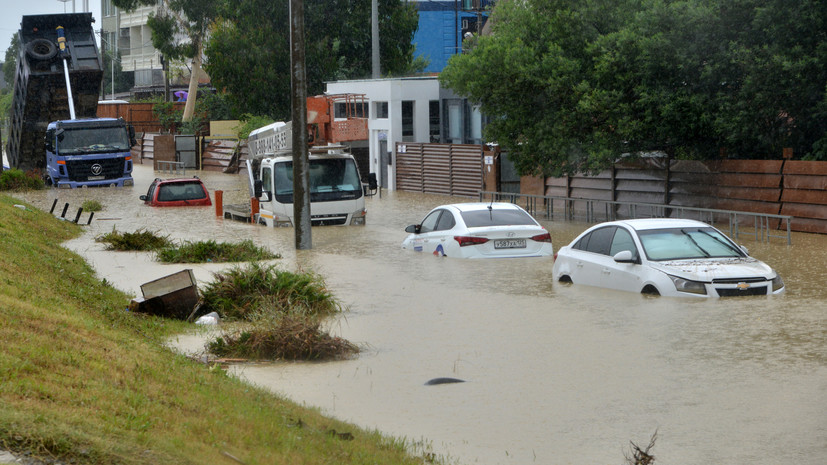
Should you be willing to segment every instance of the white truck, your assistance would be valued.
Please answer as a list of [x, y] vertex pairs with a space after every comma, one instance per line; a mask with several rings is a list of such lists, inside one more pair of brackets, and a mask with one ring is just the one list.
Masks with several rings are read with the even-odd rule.
[[[247, 164], [251, 193], [259, 200], [259, 213], [253, 215], [252, 221], [272, 227], [279, 226], [289, 227], [294, 225], [293, 188], [293, 159], [291, 151], [291, 123], [278, 122], [250, 132], [248, 143], [250, 152]], [[324, 145], [309, 148], [309, 175], [311, 222], [312, 226], [331, 225], [364, 225], [366, 220], [365, 193], [356, 160], [344, 145]]]

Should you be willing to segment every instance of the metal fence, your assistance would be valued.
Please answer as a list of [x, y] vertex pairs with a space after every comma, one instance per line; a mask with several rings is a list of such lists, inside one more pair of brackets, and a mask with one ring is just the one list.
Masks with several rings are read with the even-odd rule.
[[[668, 217], [697, 219], [712, 224], [728, 224], [730, 237], [738, 238], [742, 235], [754, 236], [755, 240], [768, 241], [772, 238], [786, 238], [787, 244], [791, 244], [791, 224], [792, 216], [749, 212], [635, 202], [614, 201], [553, 196], [544, 196], [484, 191], [479, 193], [479, 201], [505, 201], [519, 205], [535, 216], [543, 215], [546, 219], [563, 218], [567, 220], [578, 219], [593, 223], [629, 218], [663, 218]], [[772, 233], [785, 226], [786, 235]], [[746, 230], [746, 225], [752, 225], [752, 231]]]

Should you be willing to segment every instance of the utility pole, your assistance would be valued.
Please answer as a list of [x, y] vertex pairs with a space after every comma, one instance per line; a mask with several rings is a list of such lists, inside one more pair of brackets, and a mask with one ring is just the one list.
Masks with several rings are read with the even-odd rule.
[[380, 59], [379, 36], [378, 13], [378, 0], [371, 0], [371, 26], [372, 48], [372, 78], [377, 79], [381, 76]]
[[303, 0], [290, 0], [291, 67], [292, 139], [293, 171], [293, 195], [295, 246], [297, 250], [312, 249], [310, 200], [309, 193], [309, 167], [307, 125], [307, 90], [305, 55], [305, 41]]

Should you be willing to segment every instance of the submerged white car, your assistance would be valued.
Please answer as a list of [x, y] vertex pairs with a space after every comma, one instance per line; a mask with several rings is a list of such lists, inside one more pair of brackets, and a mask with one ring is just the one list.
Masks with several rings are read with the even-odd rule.
[[781, 277], [768, 265], [748, 255], [746, 249], [738, 245], [717, 229], [700, 221], [680, 219], [635, 219], [602, 223], [589, 228], [568, 245], [558, 249], [553, 267], [553, 280], [665, 296], [718, 297], [781, 294], [785, 288]]
[[431, 210], [420, 224], [410, 225], [404, 230], [410, 234], [402, 242], [402, 248], [442, 256], [466, 258], [505, 258], [551, 256], [553, 252], [550, 234], [527, 212], [519, 206], [509, 203], [486, 203], [463, 203], [442, 205]]

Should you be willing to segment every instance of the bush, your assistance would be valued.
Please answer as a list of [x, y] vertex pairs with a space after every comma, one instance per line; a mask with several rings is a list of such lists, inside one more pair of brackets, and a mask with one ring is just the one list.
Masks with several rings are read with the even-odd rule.
[[236, 262], [266, 260], [280, 258], [279, 255], [257, 246], [250, 240], [245, 240], [238, 243], [218, 243], [210, 239], [210, 241], [188, 242], [176, 247], [170, 246], [158, 251], [158, 260], [167, 263], [193, 263], [216, 262]]
[[265, 318], [256, 322], [253, 327], [226, 333], [208, 343], [207, 348], [214, 356], [225, 357], [276, 360], [280, 359], [301, 360], [342, 359], [359, 352], [358, 347], [348, 341], [324, 332], [318, 319], [299, 314], [288, 313]]
[[96, 200], [87, 200], [82, 203], [81, 207], [84, 211], [93, 212], [101, 211], [103, 208], [102, 204]]
[[25, 190], [35, 190], [45, 188], [45, 184], [38, 172], [32, 171], [24, 172], [15, 168], [11, 168], [3, 171], [0, 175], [0, 190], [20, 191]]
[[171, 241], [165, 236], [160, 236], [153, 232], [143, 230], [139, 230], [132, 233], [121, 233], [114, 230], [110, 233], [95, 238], [96, 242], [103, 242], [108, 243], [107, 250], [128, 251], [149, 251], [162, 249], [172, 245]]
[[300, 313], [314, 317], [328, 316], [341, 312], [341, 306], [326, 287], [321, 277], [311, 273], [295, 273], [279, 270], [274, 265], [264, 266], [258, 263], [252, 263], [243, 268], [237, 266], [228, 271], [214, 274], [215, 280], [202, 287], [202, 310], [218, 312], [223, 319], [252, 321], [260, 320], [262, 314], [274, 313]]

